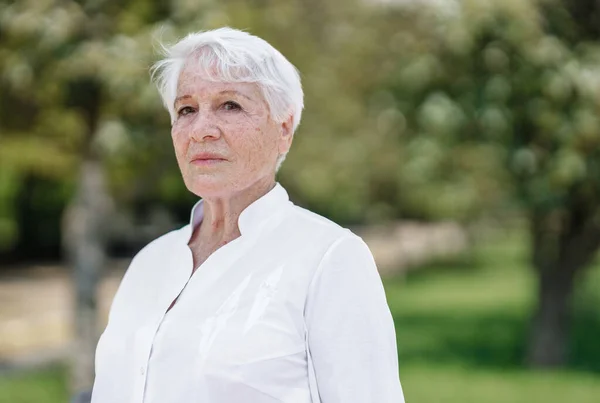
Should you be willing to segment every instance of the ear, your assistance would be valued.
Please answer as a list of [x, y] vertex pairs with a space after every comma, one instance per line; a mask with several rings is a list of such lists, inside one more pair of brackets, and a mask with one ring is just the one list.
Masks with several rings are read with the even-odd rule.
[[279, 153], [284, 154], [288, 152], [291, 146], [293, 138], [293, 115], [291, 115], [279, 125], [280, 132], [279, 145]]

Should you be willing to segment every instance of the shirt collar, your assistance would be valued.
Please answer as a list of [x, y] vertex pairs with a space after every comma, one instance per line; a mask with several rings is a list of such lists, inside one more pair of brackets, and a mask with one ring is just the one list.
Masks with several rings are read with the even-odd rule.
[[[242, 235], [250, 234], [260, 229], [267, 220], [276, 213], [277, 210], [289, 203], [289, 197], [287, 191], [277, 182], [271, 190], [261, 197], [253, 202], [242, 211], [238, 219], [238, 226]], [[186, 226], [188, 239], [191, 237], [194, 229], [203, 219], [204, 211], [203, 200], [199, 200], [193, 207], [190, 216], [190, 221], [188, 226]]]

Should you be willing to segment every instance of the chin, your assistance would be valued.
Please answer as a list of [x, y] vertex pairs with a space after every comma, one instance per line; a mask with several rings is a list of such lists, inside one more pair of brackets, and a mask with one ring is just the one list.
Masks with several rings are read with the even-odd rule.
[[201, 198], [222, 197], [234, 193], [241, 188], [238, 181], [232, 180], [232, 178], [222, 177], [219, 175], [200, 175], [196, 174], [193, 178], [185, 181], [186, 186], [189, 191]]
[[227, 194], [228, 190], [221, 181], [213, 180], [193, 180], [192, 183], [186, 183], [187, 189], [192, 193], [201, 198], [214, 197], [222, 196], [223, 194]]

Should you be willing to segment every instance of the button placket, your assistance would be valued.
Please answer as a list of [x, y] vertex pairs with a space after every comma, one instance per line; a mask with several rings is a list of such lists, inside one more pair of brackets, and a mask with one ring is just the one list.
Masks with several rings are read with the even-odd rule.
[[140, 375], [136, 377], [135, 386], [134, 397], [133, 401], [139, 403], [143, 403], [147, 376], [147, 368], [153, 337], [155, 330], [150, 326], [144, 326], [136, 332], [135, 343], [134, 350], [135, 348], [135, 364], [138, 369]]

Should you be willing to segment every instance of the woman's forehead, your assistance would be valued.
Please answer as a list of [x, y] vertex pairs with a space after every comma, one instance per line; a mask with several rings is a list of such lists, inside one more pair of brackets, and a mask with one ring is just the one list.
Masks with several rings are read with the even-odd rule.
[[177, 91], [178, 96], [181, 96], [183, 92], [196, 95], [203, 94], [210, 95], [214, 93], [220, 93], [228, 91], [237, 92], [252, 98], [263, 97], [259, 87], [256, 83], [244, 82], [234, 82], [221, 80], [213, 74], [207, 73], [205, 69], [201, 68], [193, 68], [193, 66], [185, 65], [179, 76]]

